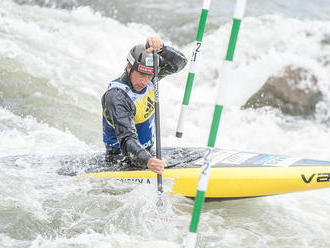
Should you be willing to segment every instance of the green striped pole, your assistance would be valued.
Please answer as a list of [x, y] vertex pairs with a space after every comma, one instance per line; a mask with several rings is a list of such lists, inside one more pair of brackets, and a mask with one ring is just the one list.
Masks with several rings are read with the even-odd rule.
[[195, 65], [197, 58], [199, 52], [202, 44], [202, 40], [203, 36], [209, 8], [211, 0], [204, 0], [199, 23], [197, 35], [195, 45], [190, 63], [190, 66], [186, 83], [185, 91], [182, 104], [178, 122], [176, 133], [176, 137], [181, 138], [183, 134], [183, 125], [184, 117], [187, 111], [194, 80], [195, 74]]
[[[210, 131], [209, 135], [208, 144], [208, 150], [204, 157], [204, 162], [201, 168], [201, 172], [197, 188], [197, 192], [196, 194], [190, 227], [189, 234], [187, 238], [185, 247], [190, 248], [196, 247], [197, 241], [197, 230], [201, 212], [205, 197], [205, 193], [207, 189], [210, 174], [211, 162], [212, 148], [214, 148], [216, 141], [217, 134], [223, 107], [219, 101], [219, 97], [217, 97]], [[224, 73], [224, 69], [229, 63], [227, 62], [233, 61], [234, 53], [235, 49], [241, 21], [243, 17], [246, 3], [246, 0], [237, 0], [233, 19], [233, 23], [229, 42], [226, 57], [223, 66], [222, 70]], [[220, 96], [220, 87], [217, 95]], [[225, 84], [229, 82], [223, 82]]]

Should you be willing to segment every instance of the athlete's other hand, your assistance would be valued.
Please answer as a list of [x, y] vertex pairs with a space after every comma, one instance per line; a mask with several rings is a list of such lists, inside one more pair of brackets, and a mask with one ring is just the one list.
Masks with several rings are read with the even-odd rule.
[[164, 158], [160, 159], [162, 160], [155, 158], [157, 157], [153, 157], [148, 160], [147, 167], [152, 171], [156, 173], [161, 175], [162, 174], [167, 163], [166, 159]]
[[159, 52], [162, 50], [163, 46], [163, 42], [161, 38], [157, 37], [150, 37], [148, 38], [147, 39], [147, 43], [149, 44], [149, 48], [147, 49], [146, 50], [147, 53], [152, 53], [155, 49], [158, 53]]

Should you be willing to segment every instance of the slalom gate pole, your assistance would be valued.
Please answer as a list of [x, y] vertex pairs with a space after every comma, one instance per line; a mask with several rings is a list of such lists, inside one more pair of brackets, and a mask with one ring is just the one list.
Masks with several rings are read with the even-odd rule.
[[[153, 51], [153, 62], [154, 72], [155, 100], [155, 116], [156, 136], [156, 157], [161, 160], [161, 146], [160, 125], [160, 116], [159, 95], [159, 88], [158, 77], [159, 57], [156, 51]], [[162, 193], [163, 192], [162, 183], [162, 175], [157, 174], [157, 185], [158, 193]]]
[[[223, 107], [219, 101], [220, 92], [218, 90], [211, 127], [209, 135], [208, 144], [207, 144], [209, 148], [207, 152], [204, 157], [204, 162], [201, 168], [201, 172], [198, 184], [197, 189], [192, 216], [189, 232], [186, 242], [186, 248], [196, 247], [197, 241], [197, 231], [200, 217], [205, 197], [205, 193], [207, 189], [210, 173], [211, 163], [212, 149], [215, 145], [222, 111]], [[234, 53], [238, 36], [240, 24], [244, 14], [246, 2], [246, 0], [237, 0], [233, 19], [233, 23], [229, 42], [226, 57], [223, 65], [222, 72], [226, 71], [223, 68], [229, 65], [228, 61], [229, 62], [233, 61]], [[229, 82], [223, 82], [225, 84]]]
[[200, 18], [194, 50], [193, 49], [192, 57], [190, 62], [190, 66], [187, 79], [186, 84], [183, 100], [179, 117], [178, 122], [176, 133], [176, 137], [181, 138], [183, 134], [183, 128], [184, 117], [187, 111], [194, 80], [195, 74], [195, 63], [202, 44], [202, 40], [204, 32], [206, 22], [208, 14], [208, 10], [211, 2], [211, 0], [204, 0]]

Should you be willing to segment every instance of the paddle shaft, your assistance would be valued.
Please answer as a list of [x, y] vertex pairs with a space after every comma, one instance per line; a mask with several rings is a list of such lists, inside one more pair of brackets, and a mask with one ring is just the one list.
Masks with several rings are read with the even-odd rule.
[[[155, 91], [155, 117], [156, 137], [156, 157], [161, 160], [161, 145], [160, 124], [160, 116], [159, 95], [158, 71], [159, 63], [159, 57], [156, 51], [153, 51], [153, 57], [154, 75], [154, 79], [153, 79]], [[162, 183], [162, 175], [157, 174], [157, 187], [159, 192], [163, 192]]]

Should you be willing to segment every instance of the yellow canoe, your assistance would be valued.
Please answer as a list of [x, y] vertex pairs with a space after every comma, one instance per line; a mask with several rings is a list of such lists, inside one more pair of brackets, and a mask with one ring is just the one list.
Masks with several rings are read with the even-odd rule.
[[[211, 198], [229, 198], [252, 197], [278, 194], [330, 187], [330, 162], [306, 159], [292, 158], [286, 156], [225, 150], [217, 150], [213, 153], [212, 160], [212, 165], [206, 197]], [[165, 180], [169, 179], [173, 181], [172, 193], [190, 197], [194, 197], [196, 193], [196, 189], [200, 173], [200, 167], [203, 162], [202, 158], [184, 166], [180, 165], [172, 168], [166, 169], [162, 175]], [[152, 184], [156, 182], [156, 174], [148, 170], [137, 170], [115, 171], [110, 170], [77, 175], [77, 177], [89, 177], [110, 178], [124, 182], [128, 182]]]

